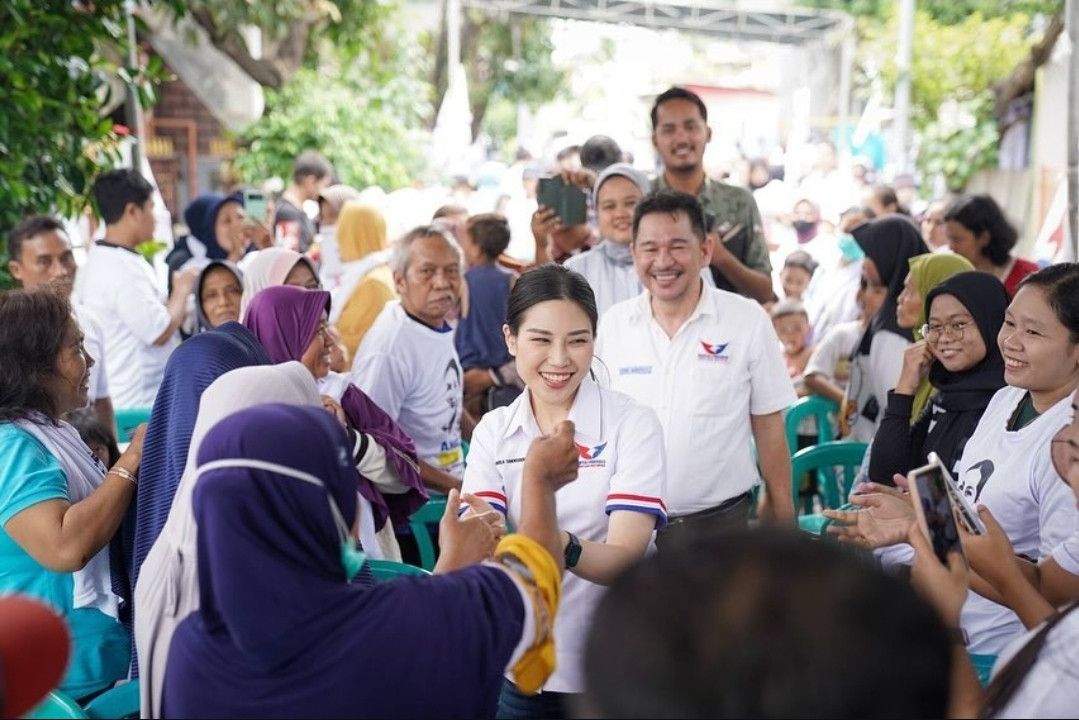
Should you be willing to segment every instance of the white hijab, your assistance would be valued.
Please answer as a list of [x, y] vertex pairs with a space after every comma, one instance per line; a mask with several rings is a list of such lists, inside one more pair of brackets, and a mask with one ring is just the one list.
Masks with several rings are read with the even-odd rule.
[[[44, 445], [47, 451], [59, 461], [67, 480], [69, 502], [74, 504], [91, 495], [102, 483], [107, 470], [81, 438], [76, 429], [63, 420], [57, 425], [42, 417], [40, 423], [29, 420], [16, 420], [15, 424], [32, 435]], [[112, 591], [108, 544], [90, 559], [82, 569], [73, 573], [73, 609], [94, 608], [117, 620], [119, 601]]]
[[142, 718], [160, 717], [162, 692], [167, 656], [172, 637], [178, 624], [199, 607], [199, 587], [197, 567], [197, 530], [193, 513], [192, 496], [195, 483], [197, 454], [203, 439], [212, 427], [233, 413], [256, 405], [277, 402], [306, 406], [321, 406], [321, 400], [312, 375], [301, 363], [293, 361], [278, 365], [244, 367], [226, 373], [211, 384], [202, 395], [185, 467], [164, 527], [149, 552], [142, 566], [134, 593], [135, 613], [134, 631], [140, 678], [140, 714]]

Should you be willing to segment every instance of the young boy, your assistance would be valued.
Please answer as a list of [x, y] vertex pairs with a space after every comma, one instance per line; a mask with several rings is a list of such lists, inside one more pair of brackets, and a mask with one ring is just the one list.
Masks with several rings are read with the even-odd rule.
[[787, 298], [774, 305], [771, 310], [772, 322], [783, 348], [784, 359], [792, 382], [799, 397], [810, 394], [803, 381], [803, 374], [813, 349], [808, 342], [810, 331], [808, 315], [802, 303], [795, 299]]
[[780, 272], [780, 280], [784, 297], [792, 300], [801, 301], [818, 264], [809, 253], [803, 250], [795, 250], [788, 255]]

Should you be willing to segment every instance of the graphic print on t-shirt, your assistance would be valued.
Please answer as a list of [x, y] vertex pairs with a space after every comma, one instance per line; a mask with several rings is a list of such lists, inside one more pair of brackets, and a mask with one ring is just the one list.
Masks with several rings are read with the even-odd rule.
[[462, 396], [461, 381], [462, 373], [456, 359], [450, 359], [444, 371], [444, 376], [446, 395], [446, 401], [450, 411], [449, 420], [440, 429], [445, 433], [451, 433], [456, 426]]
[[986, 484], [996, 469], [992, 460], [986, 459], [969, 464], [963, 469], [958, 481], [959, 488], [968, 501], [972, 503], [977, 502]]

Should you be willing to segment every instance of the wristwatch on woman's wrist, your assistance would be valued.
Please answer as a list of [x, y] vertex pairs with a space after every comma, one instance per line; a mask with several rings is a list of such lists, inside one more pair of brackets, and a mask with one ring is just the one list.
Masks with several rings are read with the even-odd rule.
[[582, 547], [578, 538], [573, 533], [566, 531], [568, 541], [564, 551], [564, 560], [566, 569], [575, 567], [579, 560], [582, 552]]

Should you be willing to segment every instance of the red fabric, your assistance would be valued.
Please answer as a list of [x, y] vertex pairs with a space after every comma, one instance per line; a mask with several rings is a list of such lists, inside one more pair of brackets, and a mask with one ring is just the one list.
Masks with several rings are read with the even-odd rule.
[[1038, 265], [1031, 261], [1021, 258], [1016, 258], [1015, 262], [1004, 283], [1009, 298], [1014, 297], [1020, 283], [1025, 277], [1035, 272], [1039, 269]]

